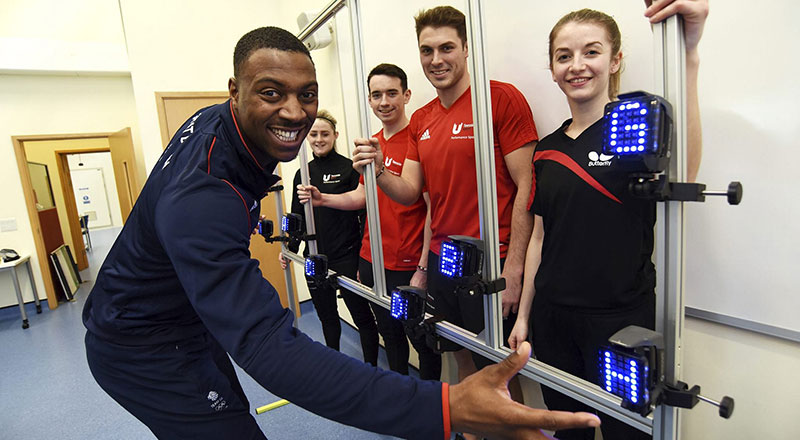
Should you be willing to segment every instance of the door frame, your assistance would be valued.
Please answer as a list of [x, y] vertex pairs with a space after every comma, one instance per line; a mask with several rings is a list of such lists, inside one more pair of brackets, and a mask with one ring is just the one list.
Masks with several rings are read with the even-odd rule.
[[[57, 150], [55, 151], [61, 185], [68, 221], [68, 226], [73, 243], [77, 247], [77, 243], [83, 243], [83, 238], [79, 220], [79, 216], [72, 183], [71, 173], [67, 156], [74, 154], [84, 154], [104, 152], [110, 152], [110, 148], [93, 148], [95, 149], [77, 150]], [[79, 270], [83, 270], [88, 268], [88, 260], [85, 247], [73, 250]]]
[[[83, 139], [111, 138], [121, 132], [107, 132], [105, 133], [88, 133], [12, 136], [12, 143], [15, 154], [30, 224], [34, 241], [34, 247], [49, 308], [54, 309], [58, 307], [58, 301], [54, 284], [50, 275], [48, 256], [46, 252], [32, 185], [24, 143], [38, 141], [59, 141]], [[74, 243], [83, 243], [73, 191], [69, 173], [69, 168], [66, 156], [69, 154], [110, 151], [110, 147], [95, 149], [67, 150], [56, 150], [57, 160], [68, 219], [68, 228]], [[88, 260], [83, 248], [81, 253], [75, 249], [76, 263], [83, 261], [88, 267]], [[130, 128], [122, 129], [130, 135]], [[127, 217], [127, 213], [123, 212], [123, 222]], [[132, 186], [136, 185], [135, 181], [131, 181]], [[138, 194], [138, 187], [134, 194]]]

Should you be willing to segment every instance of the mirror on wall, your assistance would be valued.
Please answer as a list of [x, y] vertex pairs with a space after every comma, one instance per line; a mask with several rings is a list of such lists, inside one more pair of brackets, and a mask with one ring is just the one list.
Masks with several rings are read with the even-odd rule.
[[28, 162], [28, 166], [31, 178], [31, 181], [34, 193], [37, 210], [40, 211], [54, 208], [55, 206], [52, 187], [50, 181], [49, 171], [47, 165], [34, 162]]

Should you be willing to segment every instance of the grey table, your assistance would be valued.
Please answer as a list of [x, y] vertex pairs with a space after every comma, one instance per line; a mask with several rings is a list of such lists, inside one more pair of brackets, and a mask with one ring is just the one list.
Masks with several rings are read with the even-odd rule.
[[0, 263], [0, 272], [10, 271], [13, 282], [22, 318], [22, 328], [27, 329], [29, 324], [18, 277], [17, 268], [23, 264], [27, 265], [28, 273], [36, 307], [37, 314], [42, 312], [41, 306], [35, 282], [33, 277], [32, 268], [30, 262], [30, 255], [25, 255], [16, 260], [8, 262]]

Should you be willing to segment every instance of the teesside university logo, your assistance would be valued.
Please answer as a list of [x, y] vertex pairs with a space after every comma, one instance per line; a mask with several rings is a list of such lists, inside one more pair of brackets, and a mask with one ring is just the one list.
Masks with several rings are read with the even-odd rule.
[[327, 183], [325, 184], [332, 183], [339, 183], [340, 181], [341, 174], [337, 174], [324, 174], [323, 177], [323, 183]]
[[462, 130], [464, 128], [468, 128], [466, 129], [472, 128], [474, 124], [456, 123], [453, 124], [452, 134], [455, 135], [459, 134]]

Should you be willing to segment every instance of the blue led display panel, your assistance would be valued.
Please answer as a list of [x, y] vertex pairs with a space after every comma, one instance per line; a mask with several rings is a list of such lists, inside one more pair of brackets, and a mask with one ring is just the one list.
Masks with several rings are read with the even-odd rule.
[[639, 91], [619, 95], [619, 101], [611, 102], [605, 105], [604, 111], [603, 142], [602, 150], [603, 154], [614, 156], [621, 161], [624, 168], [633, 173], [662, 173], [669, 161], [669, 152], [674, 146], [674, 125], [672, 121], [672, 108], [668, 101], [658, 96]]
[[399, 291], [395, 291], [392, 293], [391, 304], [391, 316], [396, 319], [403, 320], [408, 319], [408, 299], [402, 296]]
[[608, 392], [622, 398], [624, 407], [641, 412], [649, 407], [650, 392], [649, 388], [650, 368], [646, 357], [627, 353], [610, 348], [603, 348], [599, 352], [600, 385]]
[[315, 262], [311, 259], [310, 258], [306, 258], [305, 263], [305, 275], [310, 277], [314, 277], [316, 274], [316, 266]]
[[289, 230], [289, 220], [287, 216], [283, 216], [281, 220], [281, 230], [284, 232], [288, 232]]
[[462, 276], [463, 272], [464, 256], [464, 252], [452, 242], [443, 242], [441, 245], [440, 268], [440, 273], [451, 278], [458, 278]]
[[658, 148], [658, 131], [654, 120], [658, 115], [658, 106], [651, 107], [649, 99], [640, 99], [617, 102], [611, 113], [607, 115], [608, 120], [605, 128], [604, 151], [618, 155], [631, 155], [649, 153], [656, 153]]

